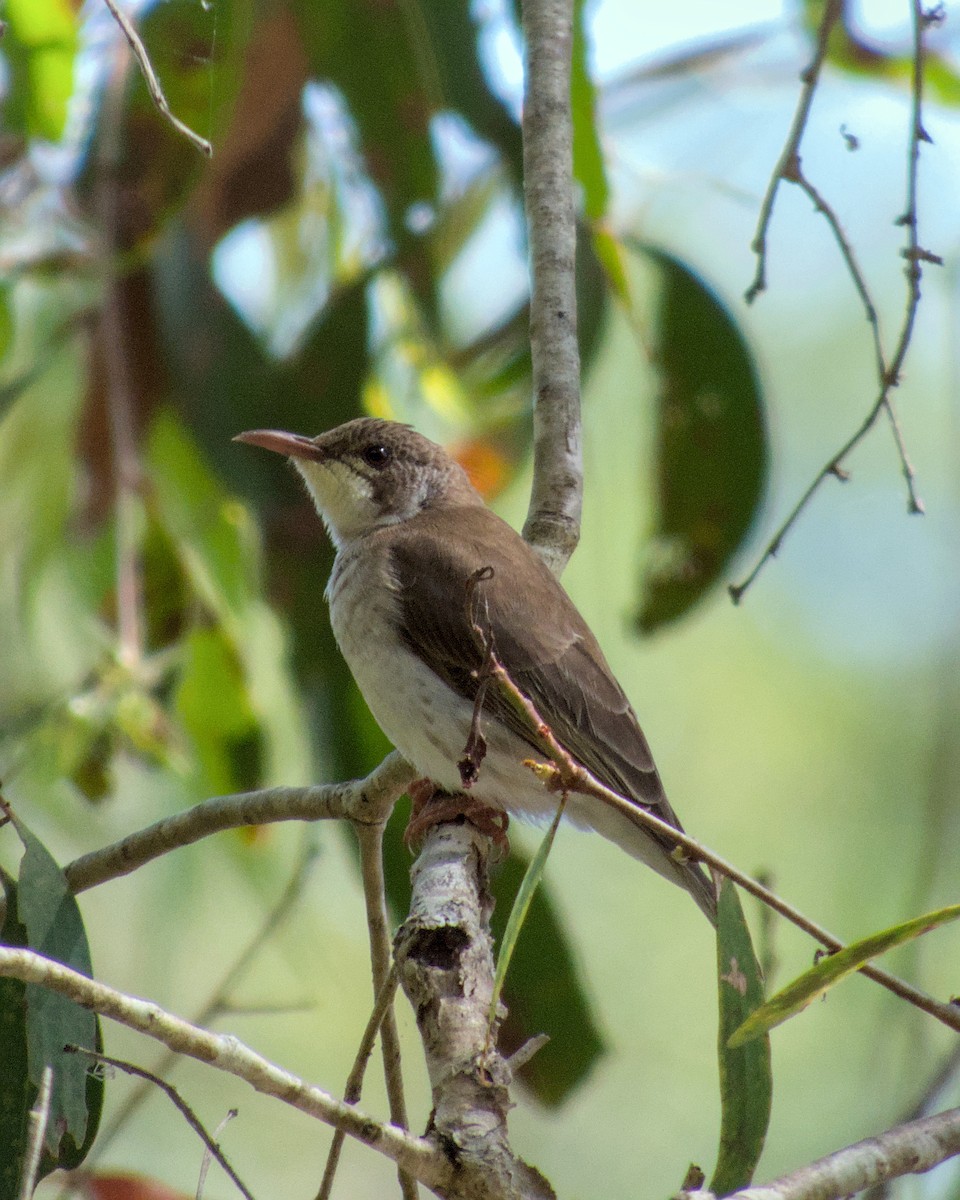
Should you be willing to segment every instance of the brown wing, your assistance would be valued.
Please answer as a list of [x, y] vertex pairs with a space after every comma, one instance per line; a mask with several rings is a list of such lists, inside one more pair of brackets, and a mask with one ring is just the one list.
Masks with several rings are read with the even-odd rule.
[[[391, 532], [393, 566], [400, 599], [400, 633], [411, 649], [445, 682], [464, 697], [474, 700], [478, 685], [473, 673], [481, 664], [481, 653], [470, 631], [467, 613], [469, 580], [477, 569], [489, 567], [494, 574], [476, 590], [481, 626], [488, 624], [501, 662], [516, 685], [532, 702], [564, 747], [604, 785], [642, 804], [654, 807], [662, 818], [680, 827], [664, 793], [651, 753], [627, 698], [614, 677], [592, 633], [561, 586], [519, 535], [488, 509], [479, 507], [426, 511]], [[544, 753], [531, 730], [504, 698], [491, 689], [484, 705], [540, 754]]]

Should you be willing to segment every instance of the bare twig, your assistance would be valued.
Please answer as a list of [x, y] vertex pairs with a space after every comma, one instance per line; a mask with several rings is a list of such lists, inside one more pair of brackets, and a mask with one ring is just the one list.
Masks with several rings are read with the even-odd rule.
[[573, 0], [522, 0], [522, 16], [526, 47], [526, 87], [523, 110], [524, 187], [531, 269], [531, 340], [534, 404], [534, 478], [524, 537], [559, 576], [579, 541], [582, 504], [582, 455], [575, 277], [576, 229], [574, 211], [570, 79], [573, 19]]
[[801, 75], [802, 87], [796, 110], [781, 154], [771, 176], [762, 204], [752, 248], [757, 257], [756, 276], [744, 296], [750, 304], [766, 287], [766, 268], [767, 236], [777, 194], [781, 182], [789, 177], [798, 162], [799, 150], [826, 55], [831, 30], [842, 11], [842, 0], [828, 0], [818, 32], [817, 44], [813, 59]]
[[[392, 948], [389, 930], [383, 863], [383, 844], [384, 822], [371, 824], [355, 824], [360, 850], [360, 861], [369, 937], [374, 997], [375, 1001], [383, 992], [391, 973]], [[408, 1124], [402, 1076], [399, 1037], [393, 1008], [389, 1005], [383, 1015], [380, 1030], [385, 1081], [392, 1123], [402, 1129], [408, 1128]], [[400, 1190], [405, 1200], [418, 1200], [418, 1189], [415, 1181], [400, 1168], [399, 1175]]]
[[28, 1116], [29, 1135], [20, 1182], [19, 1200], [31, 1200], [35, 1189], [48, 1124], [52, 1093], [53, 1069], [49, 1064], [44, 1067], [36, 1101]]
[[[550, 769], [532, 761], [527, 763], [547, 785], [598, 798], [625, 815], [632, 823], [642, 825], [668, 838], [693, 860], [702, 862], [733, 881], [833, 952], [844, 948], [844, 943], [757, 881], [685, 833], [656, 816], [649, 810], [607, 788], [575, 760], [558, 741], [531, 701], [520, 691], [496, 657], [492, 656], [491, 670], [499, 686], [525, 714], [531, 729], [546, 749], [554, 764], [555, 780], [548, 779]], [[860, 973], [960, 1033], [960, 1007], [938, 1001], [901, 980], [868, 963], [859, 969]]]
[[0, 947], [0, 976], [16, 978], [51, 989], [96, 1012], [165, 1044], [168, 1048], [246, 1081], [257, 1092], [278, 1098], [285, 1103], [332, 1126], [344, 1128], [349, 1135], [396, 1163], [435, 1191], [451, 1190], [457, 1169], [430, 1139], [417, 1137], [390, 1124], [384, 1124], [270, 1062], [232, 1036], [207, 1031], [169, 1013], [153, 1003], [134, 998], [29, 950]]
[[[391, 1009], [399, 980], [397, 967], [394, 963], [378, 995], [359, 1046], [353, 1066], [345, 1084], [343, 1098], [345, 1103], [354, 1104], [360, 1100], [365, 1071], [385, 1014]], [[334, 1132], [320, 1188], [315, 1200], [329, 1200], [345, 1137], [344, 1132], [338, 1128]]]
[[416, 771], [396, 752], [389, 754], [366, 779], [303, 788], [279, 787], [217, 798], [213, 798], [137, 832], [119, 842], [79, 858], [64, 868], [70, 888], [76, 893], [129, 873], [162, 855], [227, 829], [291, 820], [348, 819], [360, 824], [378, 823], [388, 817], [397, 798], [416, 777]]
[[[316, 848], [307, 843], [281, 895], [223, 977], [202, 1009], [193, 1019], [194, 1024], [205, 1027], [217, 1020], [226, 1009], [226, 999], [237, 985], [258, 953], [289, 914], [300, 897], [307, 878], [309, 868], [315, 860]], [[113, 1117], [109, 1125], [100, 1131], [91, 1155], [101, 1155], [150, 1094], [149, 1082], [142, 1081], [131, 1089], [131, 1093]], [[168, 1051], [153, 1066], [153, 1073], [162, 1078], [166, 1076], [176, 1061], [176, 1055]]]
[[154, 105], [175, 130], [187, 139], [208, 158], [213, 155], [213, 148], [210, 142], [196, 133], [173, 114], [151, 63], [147, 51], [132, 22], [114, 0], [104, 0], [123, 33], [137, 61]]
[[108, 1066], [143, 1080], [161, 1090], [171, 1101], [203, 1143], [206, 1149], [218, 1163], [246, 1200], [253, 1200], [252, 1195], [239, 1178], [214, 1139], [207, 1131], [193, 1110], [172, 1085], [150, 1072], [127, 1061], [114, 1058], [71, 1044], [64, 1047], [65, 1052], [81, 1054], [100, 1066]]
[[[960, 1107], [895, 1128], [845, 1148], [767, 1184], [748, 1188], [731, 1194], [727, 1200], [839, 1200], [859, 1193], [876, 1183], [910, 1174], [922, 1174], [960, 1153]], [[683, 1200], [714, 1200], [709, 1192], [680, 1193]]]
[[[921, 246], [918, 234], [917, 183], [920, 144], [931, 140], [923, 125], [923, 34], [930, 21], [919, 0], [912, 0], [913, 28], [913, 53], [910, 130], [906, 179], [906, 206], [898, 222], [907, 229], [907, 244], [901, 252], [906, 262], [907, 295], [906, 308], [894, 352], [888, 364], [883, 351], [876, 309], [849, 242], [832, 207], [802, 173], [799, 155], [799, 143], [809, 110], [810, 67], [804, 77], [804, 90], [791, 133], [767, 191], [754, 248], [759, 257], [757, 275], [746, 296], [749, 302], [764, 288], [766, 234], [777, 186], [782, 178], [800, 185], [826, 219], [866, 311], [873, 338], [879, 385], [878, 394], [868, 414], [836, 454], [824, 465], [787, 516], [746, 578], [727, 590], [736, 604], [769, 560], [777, 556], [783, 540], [818, 489], [829, 476], [845, 479], [844, 461], [875, 424], [882, 412], [888, 416], [907, 489], [909, 514], [922, 514], [925, 506], [917, 491], [915, 474], [891, 398], [892, 389], [897, 386], [912, 336], [921, 296], [922, 263], [942, 265], [942, 258]], [[830, 0], [819, 31], [818, 50], [813, 63], [817, 76], [826, 50], [826, 37], [840, 10], [839, 0]]]

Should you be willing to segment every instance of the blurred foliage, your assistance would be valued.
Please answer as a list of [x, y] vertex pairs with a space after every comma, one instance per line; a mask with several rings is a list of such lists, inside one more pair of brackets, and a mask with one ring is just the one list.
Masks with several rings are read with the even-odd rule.
[[[858, 31], [856, 7], [850, 0], [841, 0], [839, 20], [834, 24], [828, 40], [826, 61], [845, 72], [868, 79], [881, 79], [906, 88], [910, 88], [913, 71], [913, 55], [889, 51], [873, 44]], [[954, 107], [960, 104], [960, 74], [947, 56], [927, 48], [924, 57], [924, 86], [939, 103]], [[819, 27], [828, 7], [828, 0], [802, 0], [806, 27], [814, 34]], [[947, 18], [944, 6], [933, 5], [922, 13], [924, 24], [929, 27], [941, 24]]]
[[[517, 115], [491, 82], [477, 7], [464, 0], [422, 0], [402, 5], [321, 0], [157, 0], [140, 11], [140, 29], [174, 112], [216, 145], [208, 163], [159, 116], [108, 12], [55, 0], [7, 0], [0, 210], [0, 644], [0, 779], [46, 840], [87, 848], [212, 794], [366, 773], [387, 749], [334, 646], [321, 599], [331, 554], [308, 500], [284, 463], [231, 445], [233, 433], [269, 425], [311, 434], [366, 411], [405, 419], [451, 446], [491, 500], [520, 480], [530, 445], [530, 365], [522, 219], [522, 155]], [[770, 470], [767, 406], [750, 342], [701, 270], [626, 233], [612, 211], [613, 177], [599, 117], [604, 96], [593, 80], [583, 1], [578, 1], [573, 53], [574, 161], [582, 203], [578, 259], [579, 328], [585, 377], [589, 379], [612, 321], [625, 315], [659, 374], [659, 394], [631, 377], [629, 404], [657, 432], [645, 494], [657, 512], [643, 548], [652, 565], [632, 603], [646, 632], [706, 609], [758, 516]], [[546, 1106], [571, 1101], [609, 1043], [550, 879], [536, 890], [506, 981], [504, 1043], [511, 1051], [544, 1031], [551, 1039], [520, 1071], [529, 1093]], [[159, 970], [193, 958], [179, 949], [197, 892], [214, 869], [180, 865], [160, 921], [148, 886], [142, 894]], [[760, 1100], [741, 1122], [733, 1110], [735, 1066], [721, 1057], [725, 1131], [725, 1178], [747, 1177], [762, 1143]], [[287, 845], [274, 829], [257, 838], [223, 839], [258, 903]], [[829, 52], [836, 67], [899, 80], [903, 63], [880, 53], [865, 54], [846, 20]], [[410, 894], [401, 805], [386, 842], [390, 903], [400, 916]], [[518, 851], [494, 878], [498, 938], [527, 866]], [[655, 263], [649, 319], [634, 295], [634, 249]], [[22, 890], [7, 876], [7, 938], [25, 937]], [[3, 984], [5, 1002], [25, 1029], [24, 990]], [[935, 55], [930, 77], [947, 99], [956, 80]], [[4, 1061], [25, 1098], [22, 1044]], [[140, 1195], [139, 1185], [104, 1183], [100, 1195]], [[321, 983], [341, 1005], [338, 962]], [[639, 446], [618, 433], [618, 450], [639, 462]], [[637, 470], [610, 483], [617, 493], [640, 483]], [[336, 946], [341, 914], [325, 914]]]
[[648, 547], [641, 606], [635, 620], [646, 634], [684, 615], [723, 576], [757, 516], [765, 489], [768, 455], [760, 382], [748, 347], [723, 303], [690, 269], [666, 253], [647, 250], [659, 274], [657, 307], [650, 329], [651, 355], [660, 375], [657, 402], [657, 506], [654, 530]]

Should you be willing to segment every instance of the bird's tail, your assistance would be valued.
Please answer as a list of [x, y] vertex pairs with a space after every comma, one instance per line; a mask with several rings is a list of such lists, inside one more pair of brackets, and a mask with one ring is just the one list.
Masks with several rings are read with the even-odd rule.
[[666, 837], [662, 839], [638, 818], [633, 819], [628, 810], [601, 803], [592, 797], [586, 804], [571, 795], [568, 805], [568, 815], [576, 823], [590, 827], [669, 880], [688, 891], [713, 925], [717, 924], [717, 899], [716, 888], [712, 879], [699, 863], [676, 857]]

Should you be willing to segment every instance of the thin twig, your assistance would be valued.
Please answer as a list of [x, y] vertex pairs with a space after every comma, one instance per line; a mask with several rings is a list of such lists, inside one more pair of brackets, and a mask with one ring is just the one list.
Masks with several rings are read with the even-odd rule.
[[852, 246], [835, 211], [819, 190], [805, 175], [798, 157], [795, 161], [793, 171], [787, 178], [805, 192], [812, 202], [816, 211], [823, 215], [837, 244], [858, 294], [863, 304], [872, 335], [877, 375], [881, 383], [887, 376], [887, 370], [880, 333], [878, 313], [867, 286], [865, 278], [857, 260]]
[[35, 1189], [46, 1133], [52, 1097], [53, 1067], [48, 1064], [43, 1068], [37, 1099], [29, 1114], [28, 1120], [29, 1126], [28, 1140], [20, 1183], [19, 1200], [31, 1200]]
[[[360, 852], [360, 862], [370, 946], [374, 999], [380, 996], [390, 976], [392, 961], [392, 940], [390, 935], [383, 864], [383, 844], [384, 822], [373, 824], [355, 824]], [[381, 1023], [381, 1046], [387, 1095], [392, 1123], [402, 1129], [408, 1128], [401, 1064], [399, 1038], [393, 1006], [388, 1006]], [[400, 1168], [398, 1178], [404, 1200], [417, 1200], [419, 1192], [415, 1181]]]
[[150, 61], [148, 53], [132, 22], [119, 7], [115, 0], [104, 0], [123, 33], [137, 61], [153, 103], [174, 129], [188, 140], [208, 158], [213, 155], [213, 148], [210, 142], [196, 133], [172, 113], [160, 83]]
[[[495, 656], [491, 668], [500, 687], [525, 714], [532, 730], [544, 745], [554, 764], [555, 780], [546, 779], [551, 769], [529, 760], [527, 764], [550, 786], [557, 786], [575, 793], [594, 796], [624, 814], [632, 823], [642, 825], [668, 838], [693, 860], [702, 862], [733, 881], [833, 952], [844, 948], [844, 943], [757, 881], [685, 833], [656, 816], [649, 810], [607, 788], [575, 760], [557, 740], [550, 727], [542, 718], [533, 704], [517, 687]], [[867, 964], [859, 969], [861, 973], [951, 1028], [960, 1032], [960, 1007], [938, 1001], [877, 967]]]
[[[750, 572], [741, 583], [729, 586], [728, 592], [737, 604], [768, 561], [777, 556], [783, 540], [818, 489], [829, 476], [845, 479], [844, 461], [875, 424], [882, 411], [888, 416], [907, 489], [909, 514], [924, 514], [924, 505], [916, 486], [916, 474], [905, 445], [900, 423], [891, 399], [892, 389], [899, 385], [903, 364], [911, 342], [921, 295], [922, 263], [942, 265], [941, 257], [920, 246], [918, 230], [917, 186], [920, 144], [932, 140], [923, 125], [923, 34], [930, 19], [923, 11], [920, 0], [912, 0], [913, 52], [910, 125], [906, 179], [906, 206], [897, 222], [908, 230], [906, 244], [901, 253], [906, 262], [907, 295], [905, 312], [894, 352], [888, 364], [883, 353], [876, 310], [851, 248], [833, 209], [802, 173], [798, 149], [807, 114], [797, 128], [792, 129], [785, 151], [770, 183], [754, 246], [759, 258], [757, 275], [746, 295], [749, 302], [764, 287], [765, 237], [773, 199], [781, 178], [799, 184], [827, 220], [854, 283], [863, 302], [872, 331], [879, 383], [879, 392], [869, 412], [854, 433], [818, 473], [774, 535]], [[837, 19], [837, 0], [830, 0], [822, 22], [814, 65], [822, 65], [821, 49], [825, 54], [827, 26]], [[811, 83], [805, 74], [804, 97]]]
[[[205, 1027], [217, 1020], [226, 1010], [226, 999], [237, 985], [259, 952], [292, 910], [302, 893], [310, 867], [316, 859], [316, 847], [307, 843], [281, 895], [215, 988], [203, 1008], [193, 1018], [193, 1024]], [[92, 1155], [100, 1156], [148, 1097], [150, 1093], [149, 1082], [143, 1081], [134, 1087], [107, 1127], [99, 1133]], [[171, 1052], [162, 1055], [152, 1068], [154, 1074], [164, 1079], [176, 1062], [177, 1056]]]
[[247, 1200], [253, 1200], [252, 1195], [241, 1181], [213, 1138], [208, 1134], [202, 1123], [191, 1108], [172, 1085], [150, 1072], [127, 1061], [113, 1058], [75, 1045], [67, 1044], [64, 1048], [65, 1052], [79, 1054], [89, 1058], [98, 1065], [111, 1067], [146, 1081], [159, 1089], [167, 1096], [234, 1184]]
[[572, 125], [570, 96], [574, 0], [523, 0], [521, 8], [526, 50], [526, 85], [522, 117], [524, 189], [531, 272], [530, 325], [534, 406], [534, 477], [524, 537], [558, 576], [579, 541], [582, 506], [582, 450], [575, 277], [576, 231], [573, 183]]
[[800, 143], [804, 133], [827, 51], [830, 32], [842, 11], [842, 0], [828, 0], [818, 32], [817, 44], [813, 59], [801, 75], [802, 87], [796, 110], [782, 152], [772, 173], [761, 207], [757, 228], [751, 248], [758, 257], [755, 278], [745, 294], [746, 303], [751, 303], [766, 287], [766, 269], [767, 235], [780, 182], [789, 177], [798, 159]]
[[[345, 1103], [354, 1104], [360, 1100], [364, 1075], [378, 1034], [385, 1015], [391, 1008], [399, 980], [398, 968], [393, 963], [389, 974], [378, 995], [359, 1046], [353, 1066], [345, 1084], [343, 1098]], [[343, 1130], [335, 1129], [320, 1188], [315, 1200], [329, 1200], [345, 1137]]]
[[416, 777], [416, 771], [396, 752], [391, 753], [363, 780], [299, 788], [280, 787], [210, 799], [139, 831], [114, 844], [80, 857], [65, 868], [66, 878], [74, 894], [133, 871], [160, 856], [225, 830], [289, 820], [349, 819], [357, 823], [375, 823], [387, 819], [397, 798]]
[[108, 1018], [155, 1039], [172, 1050], [242, 1079], [258, 1092], [280, 1099], [286, 1104], [331, 1125], [344, 1128], [349, 1135], [403, 1167], [434, 1191], [452, 1190], [457, 1169], [432, 1141], [380, 1122], [355, 1107], [342, 1103], [319, 1087], [309, 1084], [258, 1054], [233, 1036], [204, 1030], [172, 1014], [153, 1003], [129, 996], [30, 950], [0, 947], [0, 975], [47, 987]]

